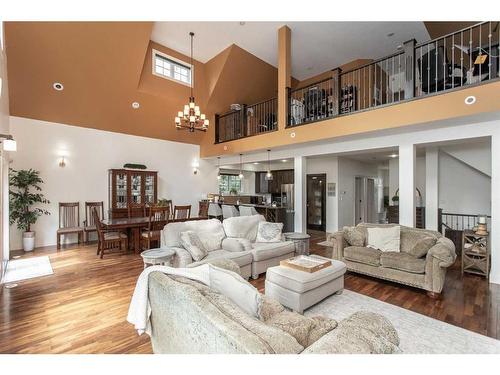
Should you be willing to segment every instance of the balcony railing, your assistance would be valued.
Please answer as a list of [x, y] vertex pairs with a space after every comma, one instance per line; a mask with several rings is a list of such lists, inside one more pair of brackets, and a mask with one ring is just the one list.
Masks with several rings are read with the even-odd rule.
[[[289, 89], [287, 126], [292, 127], [345, 115], [450, 91], [495, 80], [500, 78], [500, 21], [487, 21], [418, 45], [414, 40], [404, 43], [399, 51], [391, 55], [352, 70], [343, 72], [339, 69], [333, 70], [331, 77], [304, 87]], [[248, 121], [248, 112], [231, 112], [216, 119], [216, 142], [232, 140], [277, 129], [277, 99], [272, 100], [248, 107], [264, 106], [263, 115], [258, 116], [261, 120], [252, 123]], [[267, 116], [271, 116], [272, 121], [266, 121]]]
[[264, 133], [277, 130], [277, 98], [273, 98], [259, 103], [247, 106], [243, 105], [239, 111], [233, 111], [216, 117], [216, 143], [224, 142]]

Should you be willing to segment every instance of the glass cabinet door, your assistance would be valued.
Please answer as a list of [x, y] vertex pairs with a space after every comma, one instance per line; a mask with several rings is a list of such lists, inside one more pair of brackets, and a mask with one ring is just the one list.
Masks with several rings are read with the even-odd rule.
[[127, 208], [127, 173], [118, 173], [115, 180], [116, 182], [116, 200], [115, 204], [116, 208]]
[[131, 176], [130, 186], [131, 194], [131, 203], [138, 204], [144, 203], [142, 201], [142, 181], [143, 175], [138, 173], [132, 173]]
[[155, 175], [151, 174], [146, 174], [145, 179], [145, 204], [147, 205], [151, 205], [155, 203], [154, 201], [155, 193]]

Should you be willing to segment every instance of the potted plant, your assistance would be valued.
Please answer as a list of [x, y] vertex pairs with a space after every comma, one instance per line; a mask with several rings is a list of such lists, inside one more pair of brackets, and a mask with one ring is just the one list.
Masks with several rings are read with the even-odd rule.
[[229, 192], [231, 196], [232, 195], [236, 195], [238, 194], [238, 190], [237, 189], [233, 187], [234, 188], [231, 188]]
[[396, 195], [392, 197], [392, 201], [394, 206], [398, 206], [399, 204], [399, 196]]
[[24, 251], [33, 251], [35, 242], [35, 232], [31, 230], [31, 225], [35, 224], [39, 216], [51, 214], [47, 210], [38, 207], [34, 207], [35, 205], [51, 203], [39, 192], [42, 190], [40, 186], [43, 182], [39, 175], [39, 172], [32, 169], [26, 170], [18, 170], [10, 169], [10, 188], [9, 192], [10, 200], [10, 225], [16, 223], [18, 229], [23, 231], [23, 247]]

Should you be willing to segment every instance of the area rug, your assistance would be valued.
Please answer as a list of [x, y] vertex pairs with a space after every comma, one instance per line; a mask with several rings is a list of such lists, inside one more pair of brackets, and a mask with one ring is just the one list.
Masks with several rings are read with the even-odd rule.
[[341, 295], [334, 295], [307, 310], [304, 315], [324, 315], [339, 320], [343, 319], [360, 310], [369, 311], [381, 314], [391, 321], [397, 330], [400, 338], [400, 347], [405, 354], [483, 354], [500, 353], [500, 341], [480, 334], [475, 333], [429, 317], [345, 289]]
[[12, 260], [8, 262], [6, 270], [3, 281], [5, 283], [9, 283], [37, 277], [49, 275], [53, 274], [52, 267], [48, 256], [43, 256], [39, 257], [36, 257], [21, 259]]

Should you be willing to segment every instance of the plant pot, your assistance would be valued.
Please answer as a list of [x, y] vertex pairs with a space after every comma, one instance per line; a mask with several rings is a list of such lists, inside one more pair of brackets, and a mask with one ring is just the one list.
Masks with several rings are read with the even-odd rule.
[[26, 253], [27, 252], [33, 251], [35, 244], [35, 232], [33, 231], [29, 231], [31, 232], [23, 232], [23, 249]]

